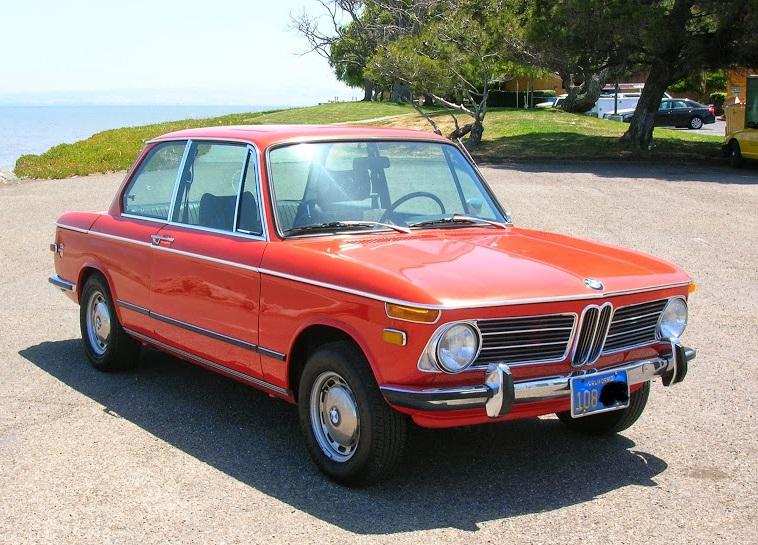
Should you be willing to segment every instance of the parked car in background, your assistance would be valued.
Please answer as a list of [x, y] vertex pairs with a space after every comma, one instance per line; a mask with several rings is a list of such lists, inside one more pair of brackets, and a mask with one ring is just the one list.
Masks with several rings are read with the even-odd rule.
[[[716, 122], [715, 110], [713, 106], [707, 106], [689, 99], [663, 99], [655, 116], [655, 126], [668, 127], [672, 126], [679, 128], [698, 129], [702, 128], [704, 124], [712, 124]], [[623, 112], [623, 122], [630, 122], [634, 112], [634, 110]]]
[[555, 107], [556, 103], [559, 99], [558, 95], [554, 97], [545, 97], [543, 102], [542, 102], [535, 104], [536, 109], [537, 108], [550, 108]]
[[745, 159], [758, 160], [758, 76], [747, 76], [746, 81], [746, 98], [744, 103], [730, 105], [727, 117], [726, 135], [722, 149], [725, 155], [729, 157], [732, 167], [742, 167]]
[[[683, 270], [651, 255], [572, 237], [515, 227], [465, 150], [445, 138], [426, 132], [375, 127], [256, 126], [182, 130], [149, 141], [105, 212], [67, 212], [58, 219], [52, 250], [55, 270], [49, 281], [80, 306], [80, 325], [85, 354], [96, 370], [115, 371], [135, 365], [142, 344], [170, 353], [297, 405], [306, 445], [316, 465], [330, 478], [348, 485], [364, 485], [388, 477], [400, 462], [410, 422], [429, 428], [446, 428], [555, 414], [570, 429], [590, 435], [613, 434], [628, 428], [643, 414], [653, 378], [668, 386], [683, 381], [695, 352], [679, 342], [687, 322], [687, 301], [695, 286]], [[600, 448], [595, 465], [608, 473], [625, 469], [607, 466]], [[475, 452], [460, 463], [475, 463]]]

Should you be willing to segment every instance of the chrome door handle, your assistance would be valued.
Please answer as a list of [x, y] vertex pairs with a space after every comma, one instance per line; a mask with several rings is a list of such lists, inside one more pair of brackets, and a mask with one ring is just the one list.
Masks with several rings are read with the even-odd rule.
[[161, 244], [161, 242], [166, 242], [169, 246], [172, 242], [173, 244], [174, 239], [173, 237], [154, 234], [155, 235], [151, 235], [152, 243], [157, 246]]

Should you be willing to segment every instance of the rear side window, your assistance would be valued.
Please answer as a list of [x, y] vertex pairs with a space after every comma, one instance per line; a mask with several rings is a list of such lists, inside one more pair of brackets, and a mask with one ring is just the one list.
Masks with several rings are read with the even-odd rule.
[[243, 179], [243, 172], [247, 150], [247, 146], [224, 143], [192, 142], [181, 177], [172, 219], [173, 222], [227, 231], [233, 231], [237, 199]]
[[134, 174], [124, 194], [122, 208], [124, 213], [133, 215], [162, 220], [168, 219], [170, 205], [179, 169], [186, 145], [186, 141], [160, 143], [151, 149]]

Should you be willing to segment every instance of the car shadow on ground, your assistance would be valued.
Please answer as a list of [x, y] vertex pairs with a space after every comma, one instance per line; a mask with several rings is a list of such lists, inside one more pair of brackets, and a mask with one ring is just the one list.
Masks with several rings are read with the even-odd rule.
[[349, 490], [326, 480], [311, 463], [302, 440], [295, 407], [258, 392], [242, 384], [152, 350], [143, 350], [140, 366], [132, 371], [114, 374], [96, 372], [84, 359], [80, 339], [41, 343], [20, 351], [20, 355], [58, 380], [100, 404], [110, 416], [124, 418], [166, 442], [238, 480], [297, 509], [349, 531], [364, 534], [378, 534], [451, 527], [472, 531], [480, 522], [545, 511], [585, 502], [615, 489], [631, 485], [656, 486], [653, 478], [668, 467], [662, 459], [634, 449], [634, 442], [622, 436], [588, 440], [565, 431], [557, 419], [539, 419], [442, 431], [414, 429], [402, 469], [395, 480], [367, 489]]

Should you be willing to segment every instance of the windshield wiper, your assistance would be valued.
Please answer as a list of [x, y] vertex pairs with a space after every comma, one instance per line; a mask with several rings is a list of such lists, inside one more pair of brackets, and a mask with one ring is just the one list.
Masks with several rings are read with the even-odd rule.
[[339, 230], [352, 229], [356, 227], [365, 227], [370, 228], [383, 227], [407, 234], [411, 232], [408, 228], [391, 224], [366, 220], [350, 220], [348, 221], [335, 221], [298, 227], [294, 227], [285, 231], [285, 234], [292, 235], [310, 232], [327, 231], [335, 231]]
[[474, 217], [461, 214], [454, 214], [449, 217], [421, 221], [410, 224], [409, 227], [419, 227], [459, 223], [486, 224], [495, 226], [501, 228], [506, 229], [508, 224], [482, 218]]

